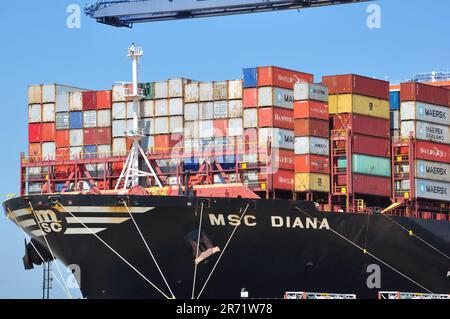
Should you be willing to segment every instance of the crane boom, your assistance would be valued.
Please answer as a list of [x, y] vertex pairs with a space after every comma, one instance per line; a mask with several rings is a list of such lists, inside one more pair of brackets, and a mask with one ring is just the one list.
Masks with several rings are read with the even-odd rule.
[[250, 13], [308, 8], [311, 7], [326, 6], [370, 1], [374, 0], [100, 0], [93, 4], [85, 7], [85, 13], [93, 18], [98, 22], [118, 27], [132, 27], [134, 23], [138, 23], [169, 20], [196, 18], [228, 15]]

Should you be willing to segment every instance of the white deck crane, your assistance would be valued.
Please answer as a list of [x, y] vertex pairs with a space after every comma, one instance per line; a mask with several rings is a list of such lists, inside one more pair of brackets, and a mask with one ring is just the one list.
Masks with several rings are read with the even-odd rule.
[[94, 4], [86, 6], [85, 13], [100, 22], [109, 25], [119, 27], [132, 27], [134, 23], [138, 23], [169, 20], [196, 18], [229, 15], [283, 10], [300, 9], [311, 7], [326, 6], [370, 1], [374, 0], [99, 0]]

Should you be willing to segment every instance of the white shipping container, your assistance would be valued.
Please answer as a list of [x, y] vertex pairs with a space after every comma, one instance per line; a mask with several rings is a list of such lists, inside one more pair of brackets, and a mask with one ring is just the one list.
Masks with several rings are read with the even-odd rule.
[[155, 116], [167, 116], [168, 114], [168, 100], [166, 99], [155, 100]]
[[120, 155], [125, 155], [127, 152], [126, 142], [126, 138], [114, 138], [113, 141], [113, 151], [112, 151], [115, 156]]
[[213, 87], [214, 93], [213, 91], [214, 100], [224, 100], [228, 99], [227, 92], [228, 94], [228, 82], [226, 81], [222, 81], [224, 82], [214, 82]]
[[112, 136], [115, 137], [121, 137], [125, 136], [126, 126], [126, 120], [116, 120], [112, 121]]
[[169, 133], [183, 133], [183, 117], [181, 116], [173, 116], [169, 118]]
[[112, 104], [112, 120], [118, 120], [125, 119], [126, 117], [126, 103], [124, 102], [116, 102]]
[[290, 150], [294, 150], [294, 131], [276, 128], [259, 128], [259, 136], [258, 143], [259, 147], [263, 148], [267, 148], [269, 140], [273, 148], [278, 148]]
[[294, 101], [312, 100], [324, 102], [328, 103], [328, 87], [320, 84], [316, 84], [303, 82], [301, 83], [296, 83], [294, 86]]
[[43, 104], [42, 111], [42, 121], [45, 122], [55, 122], [55, 104], [53, 103], [46, 103], [48, 104]]
[[39, 104], [41, 103], [42, 95], [41, 85], [30, 85], [28, 88], [28, 104]]
[[214, 95], [213, 83], [209, 82], [207, 83], [200, 83], [199, 86], [199, 101], [203, 102], [212, 101], [213, 101]]
[[185, 92], [184, 101], [187, 103], [191, 103], [198, 102], [199, 100], [199, 83], [190, 83], [185, 85]]
[[57, 93], [56, 96], [56, 112], [68, 112], [69, 110], [69, 92], [67, 91], [65, 92]]
[[184, 145], [185, 151], [194, 151], [199, 150], [199, 146], [198, 139], [186, 139], [185, 137], [184, 141]]
[[80, 159], [83, 151], [83, 147], [81, 146], [77, 146], [75, 147], [70, 147], [69, 153], [70, 155], [70, 159], [72, 160], [76, 159]]
[[177, 79], [170, 79], [169, 82], [169, 97], [173, 98], [176, 97], [183, 97], [183, 93], [184, 83], [188, 82], [184, 79], [179, 78]]
[[106, 157], [110, 156], [111, 152], [111, 145], [107, 144], [103, 145], [98, 145], [97, 147], [97, 151], [100, 157]]
[[230, 136], [242, 136], [243, 134], [243, 122], [242, 118], [233, 118], [228, 120], [228, 128], [227, 135]]
[[416, 177], [422, 179], [434, 180], [435, 181], [450, 182], [450, 164], [420, 160], [416, 160]]
[[214, 113], [213, 115], [214, 119], [220, 119], [227, 118], [228, 116], [228, 104], [226, 100], [224, 101], [215, 101], [214, 104], [213, 109], [214, 107]]
[[55, 103], [56, 93], [56, 86], [55, 84], [52, 84], [48, 85], [43, 85], [42, 88], [42, 103]]
[[99, 110], [97, 113], [97, 123], [98, 127], [110, 127], [111, 125], [111, 110], [107, 109], [102, 109], [104, 110]]
[[243, 162], [246, 163], [257, 163], [258, 161], [258, 154], [256, 153], [251, 153], [249, 154], [244, 154], [243, 157]]
[[144, 118], [139, 121], [140, 124], [139, 125], [143, 130], [143, 134], [146, 135], [153, 135], [154, 133], [154, 119], [152, 118]]
[[391, 130], [400, 130], [400, 111], [398, 110], [393, 110], [395, 111], [390, 111], [390, 126]]
[[432, 181], [421, 179], [415, 179], [415, 186], [416, 198], [422, 198], [436, 200], [443, 202], [450, 202], [450, 183], [442, 182]]
[[170, 116], [179, 115], [183, 115], [183, 99], [181, 98], [171, 98], [173, 99], [169, 99], [169, 114]]
[[450, 108], [446, 107], [440, 106], [419, 102], [402, 102], [400, 110], [401, 116], [401, 121], [410, 120], [414, 120], [427, 122], [449, 126], [450, 124]]
[[82, 146], [83, 144], [83, 130], [81, 129], [76, 129], [74, 130], [70, 130], [70, 146]]
[[294, 95], [293, 90], [290, 90], [272, 87], [260, 87], [258, 90], [258, 106], [262, 107], [271, 106], [284, 108], [289, 109], [293, 109], [294, 99]]
[[328, 156], [329, 154], [329, 140], [327, 139], [315, 137], [295, 137], [295, 155], [305, 155], [310, 154]]
[[197, 121], [199, 118], [199, 104], [197, 103], [188, 103], [184, 105], [184, 119], [187, 121]]
[[155, 134], [168, 134], [169, 132], [169, 122], [168, 117], [157, 117], [159, 118], [155, 118]]
[[209, 138], [213, 137], [214, 133], [214, 127], [213, 122], [214, 121], [210, 120], [199, 121], [199, 134], [200, 138]]
[[132, 131], [133, 132], [134, 131], [133, 126], [133, 121], [132, 119], [128, 119], [127, 121], [126, 119], [126, 135], [130, 135]]
[[419, 140], [424, 140], [429, 141], [446, 144], [450, 144], [450, 131], [449, 126], [445, 126], [431, 123], [415, 121], [401, 121], [401, 134], [403, 138], [409, 138], [410, 134], [414, 137]]
[[164, 99], [168, 97], [168, 82], [166, 81], [164, 82], [156, 82], [155, 85], [155, 99]]
[[141, 116], [145, 118], [152, 117], [154, 116], [154, 107], [155, 109], [154, 101], [152, 100], [143, 100], [145, 101], [141, 101], [141, 113], [140, 111]]
[[69, 95], [69, 111], [81, 111], [83, 106], [82, 97], [82, 92], [70, 92]]
[[191, 121], [189, 122], [185, 122], [184, 125], [184, 135], [185, 139], [198, 138], [199, 136], [199, 122], [197, 121]]
[[242, 99], [243, 97], [243, 85], [242, 80], [236, 80], [232, 81], [229, 81], [228, 84], [228, 99], [232, 100], [235, 99]]
[[28, 122], [31, 123], [40, 123], [42, 120], [42, 115], [41, 111], [42, 109], [40, 104], [30, 104], [29, 107], [29, 118]]
[[97, 111], [93, 110], [91, 111], [84, 111], [83, 114], [83, 124], [84, 128], [93, 128], [97, 127]]
[[69, 129], [69, 112], [66, 112], [62, 113], [56, 113], [56, 130], [64, 130]]
[[45, 160], [53, 160], [55, 159], [56, 151], [56, 146], [54, 142], [46, 142], [42, 144], [42, 159]]
[[256, 108], [249, 108], [244, 110], [243, 119], [243, 127], [246, 128], [257, 128], [258, 126], [258, 109]]
[[[127, 108], [126, 115], [127, 119], [131, 119], [133, 118], [134, 106], [133, 102], [127, 102], [126, 104]], [[139, 118], [140, 116], [140, 107], [138, 111], [137, 109], [138, 115]]]
[[230, 100], [228, 103], [228, 116], [231, 118], [235, 118], [242, 117], [243, 115], [243, 107], [242, 100]]
[[214, 115], [214, 103], [212, 102], [205, 102], [199, 104], [199, 116], [200, 120], [209, 120], [213, 119]]
[[115, 102], [124, 102], [125, 100], [125, 89], [123, 85], [114, 85], [112, 89], [112, 101]]

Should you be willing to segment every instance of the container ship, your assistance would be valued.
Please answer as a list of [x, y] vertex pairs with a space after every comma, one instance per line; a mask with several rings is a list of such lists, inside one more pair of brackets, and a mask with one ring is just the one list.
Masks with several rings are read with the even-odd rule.
[[92, 91], [61, 85], [31, 85], [28, 90], [29, 126], [29, 155], [21, 154], [21, 194], [2, 203], [7, 217], [32, 238], [25, 246], [24, 263], [26, 270], [57, 258], [70, 268], [76, 264], [78, 284], [85, 298], [276, 298], [302, 296], [307, 292], [345, 297], [376, 298], [387, 291], [395, 295], [405, 292], [450, 297], [450, 197], [448, 193], [450, 185], [450, 91], [446, 82], [421, 83], [410, 82], [390, 87], [388, 82], [354, 74], [326, 76], [317, 84], [312, 74], [270, 66], [244, 69], [242, 79], [213, 82], [203, 82], [180, 78], [160, 82], [140, 83], [137, 70], [144, 50], [133, 45], [128, 52], [133, 64], [133, 82], [128, 84], [113, 85], [112, 90]]

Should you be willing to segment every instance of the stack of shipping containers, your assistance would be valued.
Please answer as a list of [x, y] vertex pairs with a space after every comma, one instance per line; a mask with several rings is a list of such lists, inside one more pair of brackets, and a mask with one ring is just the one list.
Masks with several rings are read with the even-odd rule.
[[332, 196], [347, 196], [346, 204], [351, 211], [355, 206], [354, 200], [364, 198], [372, 205], [383, 205], [389, 200], [391, 187], [390, 180], [391, 175], [390, 154], [390, 131], [389, 86], [388, 82], [355, 75], [323, 76], [323, 83], [329, 87], [329, 109], [332, 132], [331, 141], [331, 148]]
[[309, 74], [275, 67], [259, 67], [257, 68], [244, 69], [244, 84], [243, 96], [244, 118], [244, 139], [247, 146], [247, 159], [261, 163], [267, 170], [259, 175], [255, 172], [247, 172], [248, 179], [259, 181], [264, 180], [263, 186], [269, 191], [294, 191], [294, 90], [295, 83], [302, 82], [313, 83], [313, 75]]
[[294, 112], [295, 124], [294, 128], [295, 140], [295, 192], [306, 193], [306, 199], [312, 199], [314, 193], [329, 193], [330, 189], [329, 146], [329, 123], [328, 100], [328, 88], [322, 85], [307, 83], [297, 83], [294, 88]]
[[446, 89], [419, 83], [401, 83], [401, 106], [400, 110], [401, 126], [401, 137], [405, 140], [394, 144], [393, 164], [394, 176], [394, 200], [413, 199], [437, 201], [438, 207], [440, 203], [449, 202], [450, 178], [450, 91]]
[[395, 140], [399, 138], [400, 136], [400, 90], [398, 89], [391, 89], [390, 94], [390, 122], [391, 138]]

